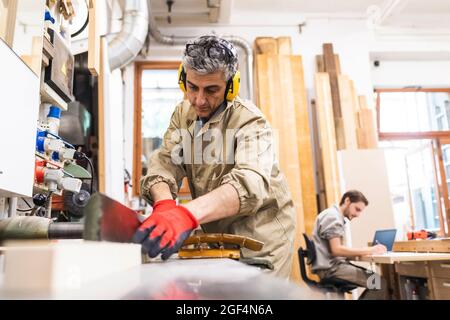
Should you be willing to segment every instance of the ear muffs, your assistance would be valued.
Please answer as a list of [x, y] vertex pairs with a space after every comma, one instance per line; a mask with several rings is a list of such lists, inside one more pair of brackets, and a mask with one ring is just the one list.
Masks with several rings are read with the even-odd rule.
[[240, 86], [240, 73], [241, 72], [237, 71], [236, 72], [230, 80], [228, 81], [227, 86], [225, 91], [226, 93], [225, 98], [227, 101], [231, 101], [238, 95]]
[[[226, 89], [225, 92], [225, 98], [227, 101], [231, 101], [238, 95], [240, 86], [240, 73], [241, 72], [237, 71], [236, 72], [233, 76], [227, 83]], [[187, 92], [186, 85], [186, 72], [185, 72], [182, 64], [181, 63], [178, 69], [178, 84], [181, 90], [185, 93]]]
[[185, 72], [182, 64], [181, 63], [178, 69], [178, 84], [181, 90], [185, 93], [186, 93], [186, 74]]

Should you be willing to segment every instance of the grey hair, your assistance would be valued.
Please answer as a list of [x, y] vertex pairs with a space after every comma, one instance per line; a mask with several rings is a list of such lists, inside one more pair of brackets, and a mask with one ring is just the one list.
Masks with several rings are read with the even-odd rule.
[[[201, 36], [192, 41], [188, 42], [184, 51], [182, 61], [183, 67], [184, 69], [188, 68], [193, 70], [200, 74], [208, 74], [220, 71], [224, 72], [225, 80], [227, 81], [235, 74], [238, 69], [238, 58], [237, 51], [231, 43], [222, 38], [220, 38], [214, 35], [207, 35], [205, 36]], [[215, 57], [210, 55], [211, 50], [213, 51], [226, 54], [219, 54]]]

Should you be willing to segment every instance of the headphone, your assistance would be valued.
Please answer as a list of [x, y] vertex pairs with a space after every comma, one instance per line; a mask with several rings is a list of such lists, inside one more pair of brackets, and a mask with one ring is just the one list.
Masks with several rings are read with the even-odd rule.
[[[228, 80], [225, 91], [225, 99], [228, 101], [232, 101], [238, 94], [240, 86], [240, 72], [236, 70], [236, 73]], [[182, 64], [183, 63], [181, 63], [178, 69], [178, 83], [181, 90], [185, 93], [187, 92], [186, 85], [186, 73]]]

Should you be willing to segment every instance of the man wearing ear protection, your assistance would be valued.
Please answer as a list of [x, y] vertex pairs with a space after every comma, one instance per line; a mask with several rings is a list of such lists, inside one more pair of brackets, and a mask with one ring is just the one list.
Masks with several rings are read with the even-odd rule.
[[[256, 261], [263, 259], [275, 275], [288, 277], [291, 269], [295, 228], [295, 212], [285, 177], [280, 171], [275, 157], [274, 136], [272, 129], [258, 108], [251, 102], [238, 97], [240, 79], [237, 52], [231, 43], [214, 35], [200, 37], [186, 44], [179, 72], [179, 86], [185, 93], [185, 100], [176, 107], [160, 148], [153, 153], [149, 163], [149, 172], [141, 181], [141, 194], [153, 207], [153, 213], [140, 226], [134, 237], [135, 242], [142, 243], [142, 248], [151, 258], [160, 255], [163, 261], [178, 251], [185, 239], [200, 225], [206, 233], [227, 233], [250, 237], [263, 242], [263, 249], [257, 253], [243, 248], [240, 256]], [[177, 205], [175, 199], [183, 177], [187, 177], [193, 200], [183, 205]]]

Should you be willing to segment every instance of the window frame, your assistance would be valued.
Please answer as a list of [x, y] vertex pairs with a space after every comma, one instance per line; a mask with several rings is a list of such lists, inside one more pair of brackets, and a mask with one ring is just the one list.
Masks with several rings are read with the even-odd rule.
[[142, 73], [146, 70], [178, 70], [181, 61], [139, 61], [134, 64], [135, 68], [134, 71], [134, 103], [133, 149], [133, 175], [132, 179], [133, 183], [133, 196], [140, 196], [140, 183], [142, 168], [141, 158], [142, 150]]
[[376, 99], [377, 129], [379, 140], [390, 140], [421, 139], [425, 139], [446, 138], [450, 137], [450, 130], [446, 131], [442, 131], [402, 132], [380, 132], [380, 107], [381, 99], [380, 97], [381, 93], [392, 92], [445, 92], [450, 94], [450, 88], [377, 88], [373, 90], [376, 94]]
[[[392, 141], [399, 140], [418, 139], [427, 139], [432, 141], [433, 164], [435, 176], [435, 180], [437, 187], [437, 197], [441, 205], [438, 206], [440, 227], [439, 236], [448, 236], [450, 229], [450, 208], [449, 189], [446, 181], [447, 179], [444, 166], [442, 147], [443, 144], [450, 144], [450, 130], [444, 131], [403, 132], [380, 132], [380, 114], [381, 94], [388, 92], [445, 92], [450, 94], [450, 88], [375, 88], [374, 91], [376, 96], [377, 131], [379, 140], [387, 140]], [[415, 227], [414, 215], [411, 206], [411, 225]], [[442, 184], [438, 184], [440, 180]]]

